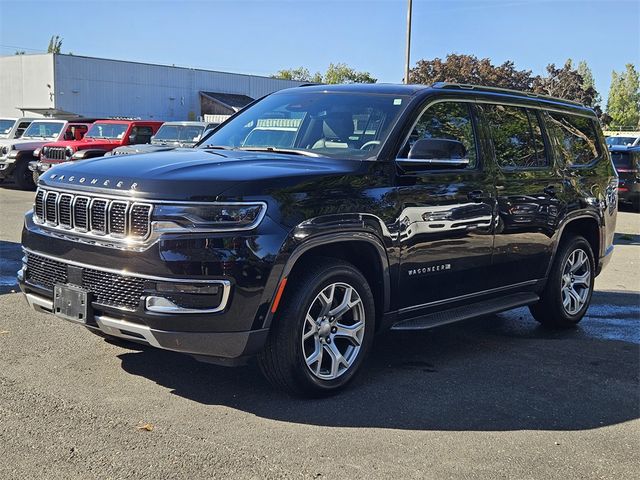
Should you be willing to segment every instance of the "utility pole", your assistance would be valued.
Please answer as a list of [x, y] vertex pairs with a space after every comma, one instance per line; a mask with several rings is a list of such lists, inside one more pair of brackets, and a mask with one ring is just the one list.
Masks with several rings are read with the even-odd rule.
[[407, 21], [406, 44], [405, 71], [404, 78], [404, 83], [407, 84], [409, 83], [410, 56], [411, 33], [412, 13], [412, 0], [408, 0], [407, 11]]

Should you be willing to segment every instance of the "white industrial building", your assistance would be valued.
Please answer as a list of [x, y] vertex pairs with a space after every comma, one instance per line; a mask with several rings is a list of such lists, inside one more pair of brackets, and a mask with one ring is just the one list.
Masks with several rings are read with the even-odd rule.
[[300, 82], [233, 73], [60, 54], [38, 54], [34, 55], [17, 55], [0, 57], [0, 116], [56, 116], [71, 117], [78, 116], [102, 118], [109, 117], [137, 117], [145, 119], [172, 120], [195, 120], [207, 115], [229, 115], [254, 99], [284, 88], [299, 86]]

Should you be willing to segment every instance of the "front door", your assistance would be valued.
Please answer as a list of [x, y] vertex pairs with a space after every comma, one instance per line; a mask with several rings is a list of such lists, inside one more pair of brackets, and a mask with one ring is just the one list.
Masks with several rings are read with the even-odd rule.
[[483, 158], [476, 133], [475, 107], [472, 103], [455, 101], [442, 101], [432, 104], [422, 113], [406, 144], [400, 151], [399, 158], [407, 157], [413, 143], [422, 139], [446, 140], [462, 143], [468, 165], [452, 168], [445, 165], [427, 164], [423, 167], [416, 161], [416, 167], [407, 171], [400, 161], [397, 182], [401, 212], [398, 219], [400, 256], [399, 299], [401, 313], [415, 313], [435, 302], [475, 293], [484, 289], [484, 278], [491, 263], [493, 244], [493, 230], [496, 201], [494, 182]]

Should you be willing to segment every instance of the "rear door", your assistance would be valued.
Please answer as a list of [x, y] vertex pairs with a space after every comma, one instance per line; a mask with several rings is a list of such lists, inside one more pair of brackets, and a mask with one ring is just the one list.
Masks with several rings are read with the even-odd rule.
[[498, 210], [491, 274], [486, 276], [486, 283], [489, 288], [504, 287], [533, 281], [545, 277], [553, 249], [553, 236], [566, 209], [561, 171], [553, 162], [548, 140], [544, 134], [541, 112], [535, 109], [521, 106], [498, 104], [481, 104], [479, 108], [484, 126], [490, 139], [496, 169], [495, 173]]
[[496, 202], [493, 178], [486, 168], [487, 163], [479, 146], [473, 103], [451, 100], [431, 104], [424, 110], [399, 154], [399, 166], [407, 156], [412, 144], [421, 139], [450, 140], [463, 143], [469, 163], [466, 167], [450, 168], [429, 166], [408, 171], [400, 166], [397, 180], [399, 200], [401, 208], [398, 220], [400, 257], [399, 296], [401, 310], [410, 315], [434, 303], [485, 290], [485, 276], [491, 262], [493, 243], [492, 227]]

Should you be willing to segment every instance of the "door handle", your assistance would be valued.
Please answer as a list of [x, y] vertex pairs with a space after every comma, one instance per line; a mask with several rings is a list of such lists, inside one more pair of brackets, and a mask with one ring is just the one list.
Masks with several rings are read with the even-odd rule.
[[468, 196], [469, 200], [473, 201], [477, 203], [481, 203], [484, 200], [488, 198], [488, 196], [484, 194], [485, 193], [481, 190], [476, 190], [469, 192], [467, 196]]
[[546, 187], [543, 190], [544, 193], [550, 196], [555, 196], [556, 194], [556, 189], [554, 185], [550, 185]]

